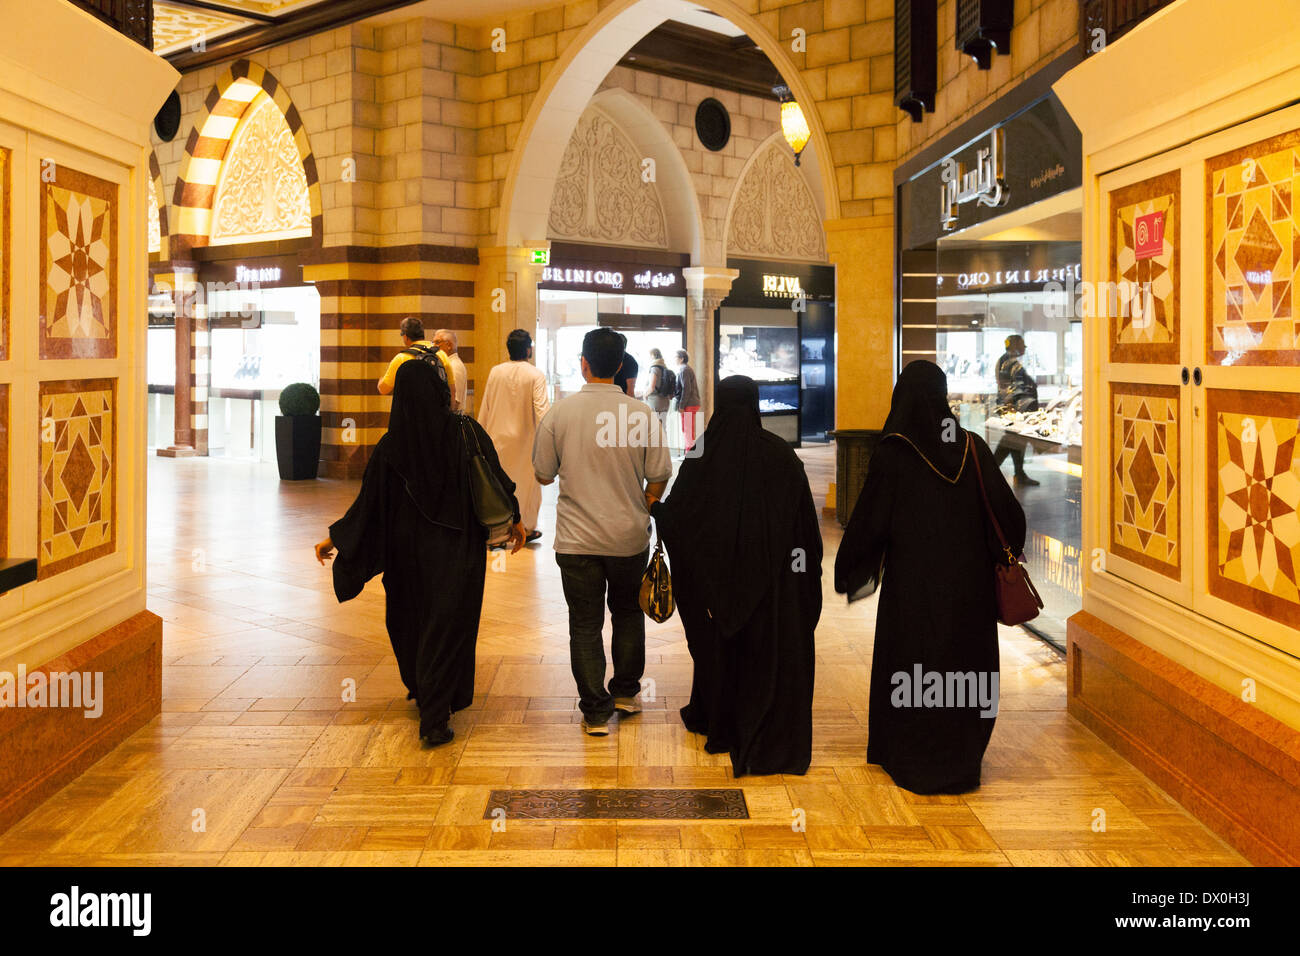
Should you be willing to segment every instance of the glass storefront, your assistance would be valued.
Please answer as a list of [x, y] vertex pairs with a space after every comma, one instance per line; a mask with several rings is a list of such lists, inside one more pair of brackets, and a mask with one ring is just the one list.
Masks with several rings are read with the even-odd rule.
[[[280, 391], [288, 384], [305, 381], [320, 389], [320, 296], [313, 285], [263, 288], [254, 283], [242, 288], [214, 283], [206, 299], [209, 319], [210, 381], [208, 396], [209, 455], [266, 461], [275, 461], [274, 425]], [[148, 335], [148, 440], [151, 448], [168, 447], [174, 442], [175, 328], [166, 297], [156, 297]]]
[[732, 375], [745, 375], [757, 382], [764, 427], [797, 446], [806, 441], [825, 442], [834, 426], [835, 353], [834, 268], [806, 263], [730, 259], [727, 264], [739, 272], [718, 312], [716, 347], [716, 382]]
[[[978, 243], [939, 242], [937, 251], [935, 361], [947, 373], [950, 403], [964, 427], [985, 438], [1026, 512], [1028, 531], [1024, 558], [1046, 607], [1029, 627], [1055, 643], [1064, 644], [1066, 619], [1081, 607], [1082, 395], [1082, 323], [1076, 316], [1068, 280], [1077, 276], [1078, 242], [1039, 243], [1033, 254], [1038, 261], [1067, 263], [1031, 270], [1035, 277], [1044, 272], [1049, 277], [1036, 288], [1019, 291], [983, 291], [978, 280], [988, 277], [985, 286], [1018, 270], [1024, 251], [991, 245], [988, 251], [978, 249]], [[1012, 381], [1013, 358], [1033, 384], [1029, 386]], [[986, 268], [968, 271], [972, 255], [978, 256]], [[1000, 389], [999, 364], [1004, 368]]]
[[745, 375], [758, 384], [760, 412], [766, 429], [793, 443], [799, 442], [800, 380], [800, 347], [797, 314], [789, 310], [722, 307], [720, 311], [717, 353], [718, 363], [717, 382], [733, 375]]
[[581, 389], [584, 383], [580, 362], [583, 337], [591, 330], [600, 326], [612, 327], [628, 337], [627, 351], [637, 360], [640, 375], [637, 385], [638, 393], [647, 387], [652, 348], [658, 348], [669, 367], [675, 366], [675, 351], [685, 348], [685, 298], [651, 295], [628, 295], [548, 289], [538, 289], [538, 324], [534, 342], [536, 364], [546, 375], [552, 402]]

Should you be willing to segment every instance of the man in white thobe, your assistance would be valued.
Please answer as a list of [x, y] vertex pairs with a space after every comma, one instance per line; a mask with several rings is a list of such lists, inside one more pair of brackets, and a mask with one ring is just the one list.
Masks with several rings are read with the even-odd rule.
[[533, 347], [530, 332], [517, 328], [508, 335], [506, 345], [511, 360], [491, 368], [482, 394], [477, 419], [492, 439], [503, 468], [515, 483], [522, 523], [527, 531], [527, 542], [541, 538], [537, 523], [541, 500], [541, 487], [535, 478], [532, 456], [536, 427], [550, 407], [544, 373], [532, 365]]

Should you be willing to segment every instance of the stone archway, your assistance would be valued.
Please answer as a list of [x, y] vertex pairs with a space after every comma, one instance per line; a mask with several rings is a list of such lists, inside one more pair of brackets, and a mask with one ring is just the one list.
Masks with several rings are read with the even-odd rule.
[[[549, 205], [563, 153], [576, 124], [604, 78], [633, 44], [681, 8], [681, 0], [614, 0], [584, 27], [549, 69], [525, 115], [505, 175], [495, 241], [501, 247], [519, 246], [545, 237]], [[829, 161], [828, 141], [809, 86], [791, 58], [784, 43], [732, 0], [710, 0], [706, 7], [741, 28], [762, 47], [802, 106], [810, 129], [813, 155], [817, 156], [827, 219], [839, 217], [839, 198], [835, 172]]]
[[283, 114], [296, 143], [307, 181], [312, 227], [312, 244], [319, 246], [322, 241], [322, 202], [319, 176], [302, 119], [287, 91], [272, 74], [259, 64], [244, 59], [232, 63], [220, 76], [206, 98], [204, 108], [187, 141], [173, 197], [175, 226], [170, 245], [173, 258], [183, 256], [189, 249], [208, 245], [212, 224], [214, 201], [223, 163], [240, 118], [258, 92], [265, 92]]

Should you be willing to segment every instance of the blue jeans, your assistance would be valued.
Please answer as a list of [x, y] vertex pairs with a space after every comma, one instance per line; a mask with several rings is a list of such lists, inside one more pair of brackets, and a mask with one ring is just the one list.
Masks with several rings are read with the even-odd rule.
[[[580, 696], [580, 709], [589, 723], [604, 724], [614, 714], [614, 697], [632, 697], [639, 693], [645, 665], [645, 623], [638, 599], [641, 580], [648, 561], [648, 549], [637, 555], [629, 557], [589, 555], [556, 554], [569, 613], [571, 667]], [[606, 662], [602, 638], [606, 597], [612, 620], [612, 650], [614, 673], [607, 690], [604, 685]]]

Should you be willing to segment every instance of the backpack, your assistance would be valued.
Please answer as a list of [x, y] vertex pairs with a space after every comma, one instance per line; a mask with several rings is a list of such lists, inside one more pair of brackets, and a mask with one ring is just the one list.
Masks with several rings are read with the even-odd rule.
[[653, 393], [657, 396], [671, 398], [675, 397], [676, 391], [676, 377], [674, 372], [665, 366], [656, 366], [659, 370], [659, 381]]
[[446, 370], [442, 361], [439, 357], [439, 350], [435, 348], [429, 348], [418, 344], [402, 350], [402, 354], [409, 355], [433, 367], [444, 384], [449, 384]]

